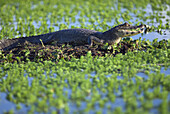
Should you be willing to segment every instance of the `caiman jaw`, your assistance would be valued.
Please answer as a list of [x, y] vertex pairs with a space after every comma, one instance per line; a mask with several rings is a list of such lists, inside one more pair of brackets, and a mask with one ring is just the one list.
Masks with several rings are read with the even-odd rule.
[[138, 26], [131, 26], [130, 24], [126, 23], [123, 24], [118, 26], [116, 26], [117, 31], [119, 36], [123, 38], [123, 37], [132, 36], [137, 34], [145, 32], [144, 31], [145, 25], [142, 25], [142, 24]]

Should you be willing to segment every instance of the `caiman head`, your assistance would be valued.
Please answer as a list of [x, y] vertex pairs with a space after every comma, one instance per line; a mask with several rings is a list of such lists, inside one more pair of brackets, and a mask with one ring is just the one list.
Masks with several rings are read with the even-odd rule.
[[125, 23], [114, 27], [109, 30], [103, 33], [107, 36], [112, 36], [110, 37], [108, 42], [116, 43], [120, 42], [121, 38], [129, 36], [131, 36], [141, 33], [145, 32], [144, 31], [145, 25], [142, 24], [138, 26], [133, 26], [129, 24], [126, 22]]
[[145, 26], [142, 24], [138, 26], [132, 26], [129, 24], [125, 22], [124, 24], [119, 25], [115, 27], [114, 26], [114, 31], [117, 35], [118, 34], [119, 37], [124, 37], [131, 36], [141, 33], [145, 32], [144, 31]]

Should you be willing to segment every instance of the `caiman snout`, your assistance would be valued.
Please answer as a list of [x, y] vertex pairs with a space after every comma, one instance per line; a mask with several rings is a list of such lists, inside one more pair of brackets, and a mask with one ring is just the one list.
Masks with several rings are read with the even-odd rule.
[[120, 37], [124, 37], [131, 36], [141, 33], [145, 32], [144, 31], [145, 25], [141, 24], [138, 26], [132, 26], [126, 22], [120, 26], [116, 26], [118, 27], [116, 28], [118, 33], [117, 33]]

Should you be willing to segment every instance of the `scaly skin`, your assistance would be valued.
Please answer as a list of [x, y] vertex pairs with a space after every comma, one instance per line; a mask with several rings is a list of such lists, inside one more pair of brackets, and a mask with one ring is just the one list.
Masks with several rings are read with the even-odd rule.
[[127, 23], [125, 23], [120, 25], [119, 25], [112, 28], [107, 31], [103, 32], [93, 31], [95, 30], [81, 29], [67, 29], [54, 32], [40, 35], [36, 36], [24, 37], [20, 38], [8, 39], [0, 40], [0, 50], [6, 50], [11, 49], [17, 46], [18, 45], [23, 43], [27, 41], [28, 42], [36, 44], [41, 44], [41, 43], [45, 44], [49, 44], [53, 42], [60, 43], [70, 43], [76, 45], [83, 45], [88, 44], [92, 46], [94, 43], [97, 44], [101, 44], [106, 43], [110, 44], [119, 43], [122, 37], [131, 36], [144, 32], [145, 25], [133, 26]]

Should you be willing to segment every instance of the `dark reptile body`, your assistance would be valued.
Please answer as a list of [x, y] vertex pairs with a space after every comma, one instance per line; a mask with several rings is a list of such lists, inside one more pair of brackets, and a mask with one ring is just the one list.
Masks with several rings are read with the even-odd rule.
[[58, 41], [56, 42], [59, 43], [73, 43], [79, 45], [81, 45], [88, 44], [88, 40], [89, 36], [93, 36], [100, 37], [101, 39], [102, 33], [103, 32], [93, 31], [95, 30], [81, 29], [64, 29], [66, 30], [62, 30], [55, 32], [52, 38], [52, 42]]
[[104, 40], [105, 36], [107, 36], [108, 35], [104, 35], [104, 33], [92, 30], [84, 29], [64, 29], [66, 30], [62, 30], [50, 33], [34, 36], [24, 37], [20, 38], [8, 39], [0, 40], [0, 49], [6, 50], [9, 49], [16, 47], [19, 44], [21, 44], [27, 41], [28, 42], [36, 44], [41, 44], [43, 41], [43, 44], [49, 44], [53, 42], [60, 43], [69, 43], [77, 45], [83, 45], [88, 44], [88, 40], [89, 36], [94, 36], [96, 37]]
[[75, 45], [83, 45], [88, 44], [92, 45], [94, 43], [110, 43], [108, 44], [118, 43], [122, 37], [135, 35], [135, 33], [138, 34], [142, 32], [142, 30], [132, 31], [130, 30], [132, 29], [136, 29], [145, 27], [142, 25], [136, 26], [132, 26], [127, 23], [124, 23], [124, 24], [116, 26], [104, 32], [100, 32], [92, 30], [84, 29], [67, 29], [54, 32], [40, 35], [34, 36], [24, 37], [20, 38], [8, 39], [0, 40], [0, 51], [1, 49], [6, 50], [11, 49], [15, 47], [19, 44], [22, 44], [27, 41], [28, 42], [36, 44], [49, 44], [53, 42], [58, 43], [71, 43]]

